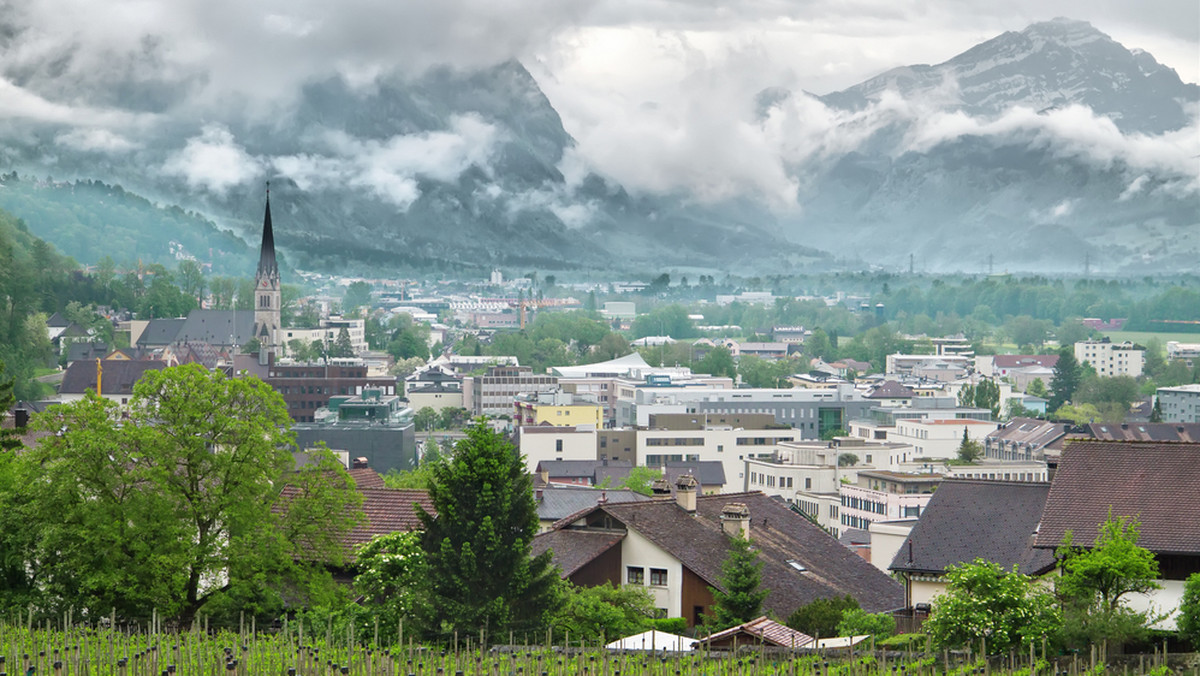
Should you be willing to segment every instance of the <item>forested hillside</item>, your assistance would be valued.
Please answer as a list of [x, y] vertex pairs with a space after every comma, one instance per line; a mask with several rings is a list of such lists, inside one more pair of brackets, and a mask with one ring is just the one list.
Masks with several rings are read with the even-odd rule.
[[214, 272], [244, 274], [253, 268], [254, 252], [242, 239], [193, 212], [187, 212], [177, 206], [162, 207], [117, 185], [87, 180], [64, 182], [18, 175], [13, 173], [0, 175], [0, 206], [25, 221], [30, 231], [85, 265], [96, 265], [107, 255], [122, 263], [158, 263], [171, 268], [180, 260], [192, 258], [203, 264], [211, 264]]

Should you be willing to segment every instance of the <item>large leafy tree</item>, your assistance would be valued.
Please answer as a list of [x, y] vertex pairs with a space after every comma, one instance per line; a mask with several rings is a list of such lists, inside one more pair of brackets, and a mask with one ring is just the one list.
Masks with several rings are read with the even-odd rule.
[[997, 654], [1018, 646], [1038, 642], [1044, 637], [1054, 635], [1062, 624], [1061, 616], [1052, 595], [1038, 588], [1032, 579], [1015, 571], [1009, 573], [994, 563], [978, 559], [971, 563], [965, 563], [949, 568], [946, 573], [947, 585], [946, 591], [934, 599], [933, 608], [924, 628], [937, 646], [948, 647], [974, 646], [979, 649], [985, 640], [988, 654]]
[[[305, 474], [292, 475], [290, 423], [281, 397], [255, 378], [233, 380], [194, 364], [149, 372], [135, 385], [130, 405], [123, 410], [93, 395], [74, 403], [54, 407], [35, 420], [35, 429], [56, 432], [19, 458], [16, 489], [3, 495], [4, 509], [18, 512], [30, 537], [21, 553], [27, 582], [41, 593], [47, 608], [71, 606], [102, 617], [114, 609], [123, 618], [144, 618], [152, 611], [187, 622], [210, 603], [251, 603], [251, 610], [264, 610], [284, 584], [294, 593], [329, 588], [320, 564], [339, 562], [338, 531], [351, 523], [340, 517], [355, 514], [354, 491], [329, 489], [347, 486], [344, 471], [333, 473], [334, 486], [321, 486], [333, 466], [321, 461]], [[281, 485], [290, 479], [299, 485], [286, 510], [276, 510]]]
[[814, 637], [829, 637], [837, 635], [837, 628], [848, 611], [860, 608], [858, 601], [851, 596], [817, 599], [797, 609], [787, 618], [787, 626]]
[[714, 628], [720, 630], [746, 622], [756, 618], [761, 614], [761, 605], [768, 592], [760, 588], [762, 563], [758, 559], [758, 552], [753, 550], [751, 540], [738, 536], [731, 538], [731, 546], [722, 565], [721, 588], [710, 588], [714, 596], [713, 621]]
[[1157, 560], [1150, 551], [1137, 545], [1140, 534], [1140, 525], [1136, 517], [1114, 516], [1110, 513], [1106, 521], [1099, 526], [1099, 532], [1092, 547], [1087, 549], [1073, 547], [1070, 536], [1057, 551], [1062, 563], [1063, 574], [1057, 581], [1057, 591], [1062, 601], [1067, 621], [1065, 635], [1067, 642], [1076, 645], [1106, 641], [1114, 645], [1142, 639], [1147, 635], [1149, 626], [1156, 618], [1129, 608], [1124, 602], [1128, 594], [1148, 592], [1159, 588]]
[[1186, 581], [1179, 609], [1178, 628], [1181, 635], [1184, 639], [1190, 641], [1194, 649], [1200, 651], [1200, 572], [1189, 575]]
[[420, 512], [425, 533], [422, 542], [429, 566], [430, 605], [433, 613], [428, 628], [433, 635], [441, 637], [452, 631], [479, 632], [535, 631], [543, 627], [558, 604], [560, 583], [548, 552], [532, 558], [531, 542], [539, 527], [530, 478], [516, 449], [498, 433], [480, 422], [467, 429], [467, 437], [458, 442], [451, 460], [431, 466], [434, 479], [429, 494], [437, 515]]
[[577, 640], [589, 645], [595, 645], [649, 629], [655, 608], [654, 600], [647, 588], [635, 585], [601, 585], [593, 587], [578, 587], [567, 583], [563, 597], [564, 603], [552, 620], [555, 635], [568, 635], [573, 642]]

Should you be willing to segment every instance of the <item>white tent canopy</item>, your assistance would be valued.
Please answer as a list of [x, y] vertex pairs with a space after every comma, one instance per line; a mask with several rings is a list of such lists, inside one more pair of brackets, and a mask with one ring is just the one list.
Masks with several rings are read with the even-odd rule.
[[691, 651], [694, 644], [695, 639], [655, 630], [650, 630], [606, 644], [608, 649], [623, 650], [672, 651]]

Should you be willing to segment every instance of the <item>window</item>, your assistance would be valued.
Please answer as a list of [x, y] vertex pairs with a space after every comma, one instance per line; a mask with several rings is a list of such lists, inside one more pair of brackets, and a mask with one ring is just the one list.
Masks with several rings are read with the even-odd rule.
[[628, 584], [644, 585], [644, 568], [640, 567], [629, 566], [627, 569], [627, 580]]
[[812, 479], [806, 476], [805, 481], [805, 489], [807, 490], [811, 490], [812, 486]]
[[650, 586], [667, 586], [668, 582], [668, 571], [664, 569], [650, 568]]
[[563, 440], [558, 438], [555, 442], [556, 450], [558, 452], [562, 452], [563, 450]]

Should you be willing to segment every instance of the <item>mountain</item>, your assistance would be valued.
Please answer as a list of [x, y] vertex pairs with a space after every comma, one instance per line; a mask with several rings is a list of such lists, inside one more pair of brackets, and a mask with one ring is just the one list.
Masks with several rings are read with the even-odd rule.
[[[1199, 178], [1192, 149], [1197, 132], [1194, 116], [1200, 92], [1145, 52], [1130, 51], [1085, 22], [1057, 19], [998, 36], [940, 64], [903, 67], [818, 99], [842, 122], [829, 135], [855, 139], [792, 170], [802, 184], [802, 214], [781, 225], [795, 239], [834, 251], [853, 251], [884, 266], [907, 267], [912, 256], [919, 268], [934, 270], [1082, 271], [1087, 264], [1094, 271], [1145, 273], [1192, 269], [1200, 254]], [[758, 97], [763, 116], [785, 108], [794, 97], [809, 95], [769, 90]]]
[[887, 92], [897, 93], [906, 100], [919, 100], [972, 115], [997, 115], [1019, 105], [1041, 112], [1073, 104], [1087, 106], [1093, 113], [1113, 120], [1122, 131], [1157, 134], [1178, 129], [1191, 122], [1186, 106], [1200, 98], [1200, 87], [1182, 82], [1175, 71], [1158, 63], [1150, 53], [1128, 49], [1086, 22], [1061, 18], [1031, 25], [1023, 31], [1006, 33], [978, 45], [938, 65], [914, 65], [893, 69], [853, 87], [820, 98], [833, 108], [861, 110]]
[[[1085, 22], [1057, 19], [998, 36], [940, 64], [899, 67], [848, 89], [820, 96], [775, 87], [760, 93], [737, 130], [759, 145], [773, 181], [795, 187], [796, 209], [768, 205], [749, 192], [714, 204], [680, 190], [664, 194], [593, 173], [534, 77], [516, 60], [466, 71], [442, 66], [415, 76], [387, 70], [371, 76], [312, 76], [286, 95], [205, 96], [206, 73], [169, 66], [153, 40], [106, 69], [82, 58], [72, 42], [54, 48], [43, 34], [25, 40], [20, 30], [0, 28], [0, 84], [8, 87], [0, 114], [0, 171], [43, 177], [43, 184], [90, 185], [97, 180], [198, 219], [139, 220], [143, 238], [108, 254], [119, 259], [181, 242], [192, 256], [231, 233], [256, 242], [265, 181], [270, 179], [279, 250], [299, 269], [361, 273], [412, 271], [480, 274], [495, 267], [656, 273], [679, 268], [761, 273], [855, 265], [907, 268], [911, 255], [924, 270], [1083, 270], [1132, 273], [1191, 270], [1200, 256], [1199, 179], [1196, 163], [1200, 91], [1146, 53], [1130, 50]], [[92, 216], [53, 221], [54, 207], [9, 205], [37, 233], [68, 252], [83, 242], [110, 243]], [[233, 243], [206, 248], [236, 252]]]
[[[201, 213], [252, 242], [259, 224], [264, 181], [271, 180], [279, 249], [300, 269], [364, 273], [385, 270], [479, 272], [498, 266], [551, 269], [576, 268], [654, 272], [681, 266], [744, 269], [762, 264], [780, 268], [819, 263], [827, 256], [773, 234], [765, 209], [752, 220], [739, 220], [748, 210], [700, 207], [674, 197], [632, 196], [623, 187], [593, 174], [569, 185], [558, 165], [573, 143], [557, 113], [523, 65], [512, 61], [471, 72], [438, 67], [416, 78], [388, 72], [363, 85], [337, 76], [306, 84], [295, 99], [264, 114], [245, 105], [197, 112], [179, 104], [178, 96], [132, 88], [124, 109], [139, 111], [137, 135], [88, 136], [60, 122], [26, 124], [7, 137], [0, 159], [23, 174], [50, 175], [57, 181], [100, 178], [152, 199]], [[14, 74], [14, 81], [48, 96], [59, 90], [27, 74]], [[36, 231], [53, 240], [58, 224], [40, 222], [12, 206]]]

